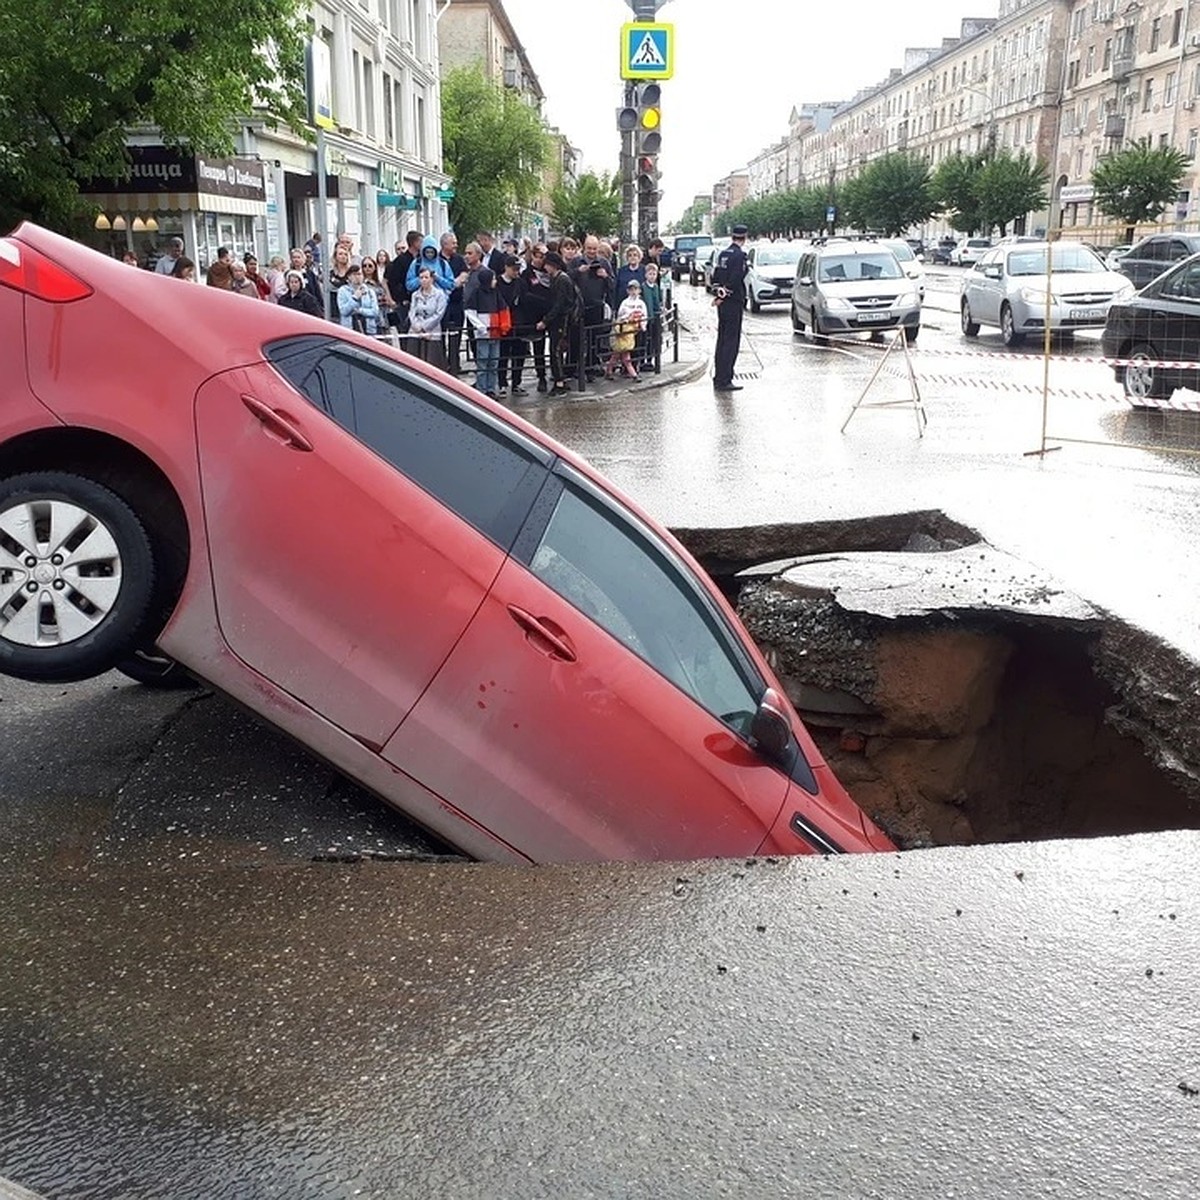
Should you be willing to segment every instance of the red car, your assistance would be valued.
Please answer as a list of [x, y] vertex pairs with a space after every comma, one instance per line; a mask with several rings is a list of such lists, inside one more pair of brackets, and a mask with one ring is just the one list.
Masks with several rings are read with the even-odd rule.
[[90, 678], [153, 646], [444, 839], [477, 858], [516, 862], [660, 859], [893, 849], [892, 843], [847, 797], [722, 595], [677, 541], [580, 460], [510, 412], [414, 358], [316, 318], [128, 267], [29, 223], [0, 241], [0, 333], [7, 365], [0, 383], [0, 671], [32, 681]]

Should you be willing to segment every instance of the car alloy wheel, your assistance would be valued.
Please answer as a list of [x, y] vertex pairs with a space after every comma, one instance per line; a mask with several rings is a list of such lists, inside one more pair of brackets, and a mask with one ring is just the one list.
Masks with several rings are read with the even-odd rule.
[[1001, 310], [1000, 316], [1002, 339], [1005, 346], [1014, 347], [1020, 345], [1024, 340], [1024, 335], [1016, 330], [1011, 307], [1005, 303]]
[[0, 672], [35, 681], [62, 682], [89, 678], [112, 668], [139, 644], [154, 593], [154, 556], [146, 530], [124, 500], [98, 482], [68, 473], [45, 472], [16, 476], [0, 482]]
[[1159, 359], [1158, 352], [1150, 344], [1138, 344], [1127, 354], [1128, 364], [1124, 367], [1123, 384], [1125, 396], [1135, 403], [1141, 400], [1166, 398], [1171, 391], [1164, 384], [1161, 371], [1154, 365]]
[[970, 338], [976, 337], [980, 330], [980, 325], [972, 319], [968, 301], [964, 298], [961, 303], [961, 327], [963, 335]]

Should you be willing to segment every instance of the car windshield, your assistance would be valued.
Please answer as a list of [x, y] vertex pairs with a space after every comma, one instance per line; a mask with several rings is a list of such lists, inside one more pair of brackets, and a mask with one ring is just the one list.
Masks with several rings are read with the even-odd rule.
[[[1052, 262], [1054, 273], [1091, 273], [1105, 271], [1105, 267], [1091, 251], [1080, 245], [1060, 245], [1053, 247]], [[1013, 276], [1046, 275], [1046, 247], [1015, 251], [1008, 256], [1008, 273]]]
[[789, 266], [793, 267], [798, 263], [800, 255], [800, 248], [778, 247], [761, 249], [756, 256], [756, 263], [760, 266]]
[[823, 282], [834, 282], [902, 278], [902, 272], [894, 256], [889, 253], [836, 256], [822, 259], [819, 270], [819, 279]]

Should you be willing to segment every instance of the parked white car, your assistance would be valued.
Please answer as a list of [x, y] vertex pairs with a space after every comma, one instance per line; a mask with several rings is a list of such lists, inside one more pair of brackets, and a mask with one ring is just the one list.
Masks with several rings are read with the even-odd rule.
[[923, 301], [925, 292], [925, 283], [924, 256], [916, 254], [911, 245], [904, 239], [884, 239], [881, 244], [886, 245], [893, 252], [906, 276], [917, 285], [919, 298]]
[[797, 267], [802, 251], [808, 248], [808, 243], [778, 241], [754, 243], [747, 248], [748, 271], [746, 278], [747, 302], [751, 311], [757, 313], [764, 305], [772, 303], [789, 304]]
[[950, 253], [950, 264], [960, 266], [974, 266], [985, 253], [992, 248], [992, 241], [987, 238], [962, 238]]

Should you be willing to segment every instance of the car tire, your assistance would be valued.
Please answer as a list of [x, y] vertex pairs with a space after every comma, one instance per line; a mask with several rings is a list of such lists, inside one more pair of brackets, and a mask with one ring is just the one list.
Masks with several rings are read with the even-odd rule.
[[72, 473], [47, 471], [14, 476], [0, 482], [0, 548], [8, 553], [0, 555], [0, 672], [35, 682], [69, 682], [90, 678], [112, 669], [144, 643], [156, 593], [156, 558], [146, 529], [126, 501], [98, 482]]
[[906, 342], [910, 345], [914, 344], [917, 340], [920, 330], [920, 325], [915, 326], [906, 326], [904, 330]]
[[1142, 343], [1134, 346], [1124, 357], [1133, 364], [1142, 359], [1147, 365], [1126, 365], [1123, 369], [1122, 381], [1125, 396], [1137, 407], [1140, 401], [1152, 399], [1168, 399], [1175, 389], [1164, 381], [1162, 371], [1151, 365], [1161, 359], [1158, 351], [1150, 344]]
[[830, 342], [829, 336], [822, 332], [820, 321], [814, 308], [812, 315], [812, 326], [813, 340], [816, 345], [823, 346], [828, 346]]
[[145, 686], [165, 690], [184, 690], [197, 688], [200, 684], [178, 662], [154, 649], [138, 651], [118, 663], [116, 669], [129, 678]]
[[1008, 304], [1003, 304], [1000, 313], [1000, 322], [1002, 341], [1006, 347], [1016, 347], [1024, 343], [1024, 335], [1016, 330], [1011, 308]]
[[961, 329], [964, 336], [970, 338], [974, 338], [978, 336], [980, 329], [979, 322], [972, 321], [968, 301], [964, 298], [961, 303]]
[[750, 312], [756, 314], [762, 312], [762, 306], [757, 301], [752, 292], [748, 297], [748, 301]]
[[802, 335], [805, 329], [805, 324], [799, 317], [794, 301], [790, 305], [792, 332]]

